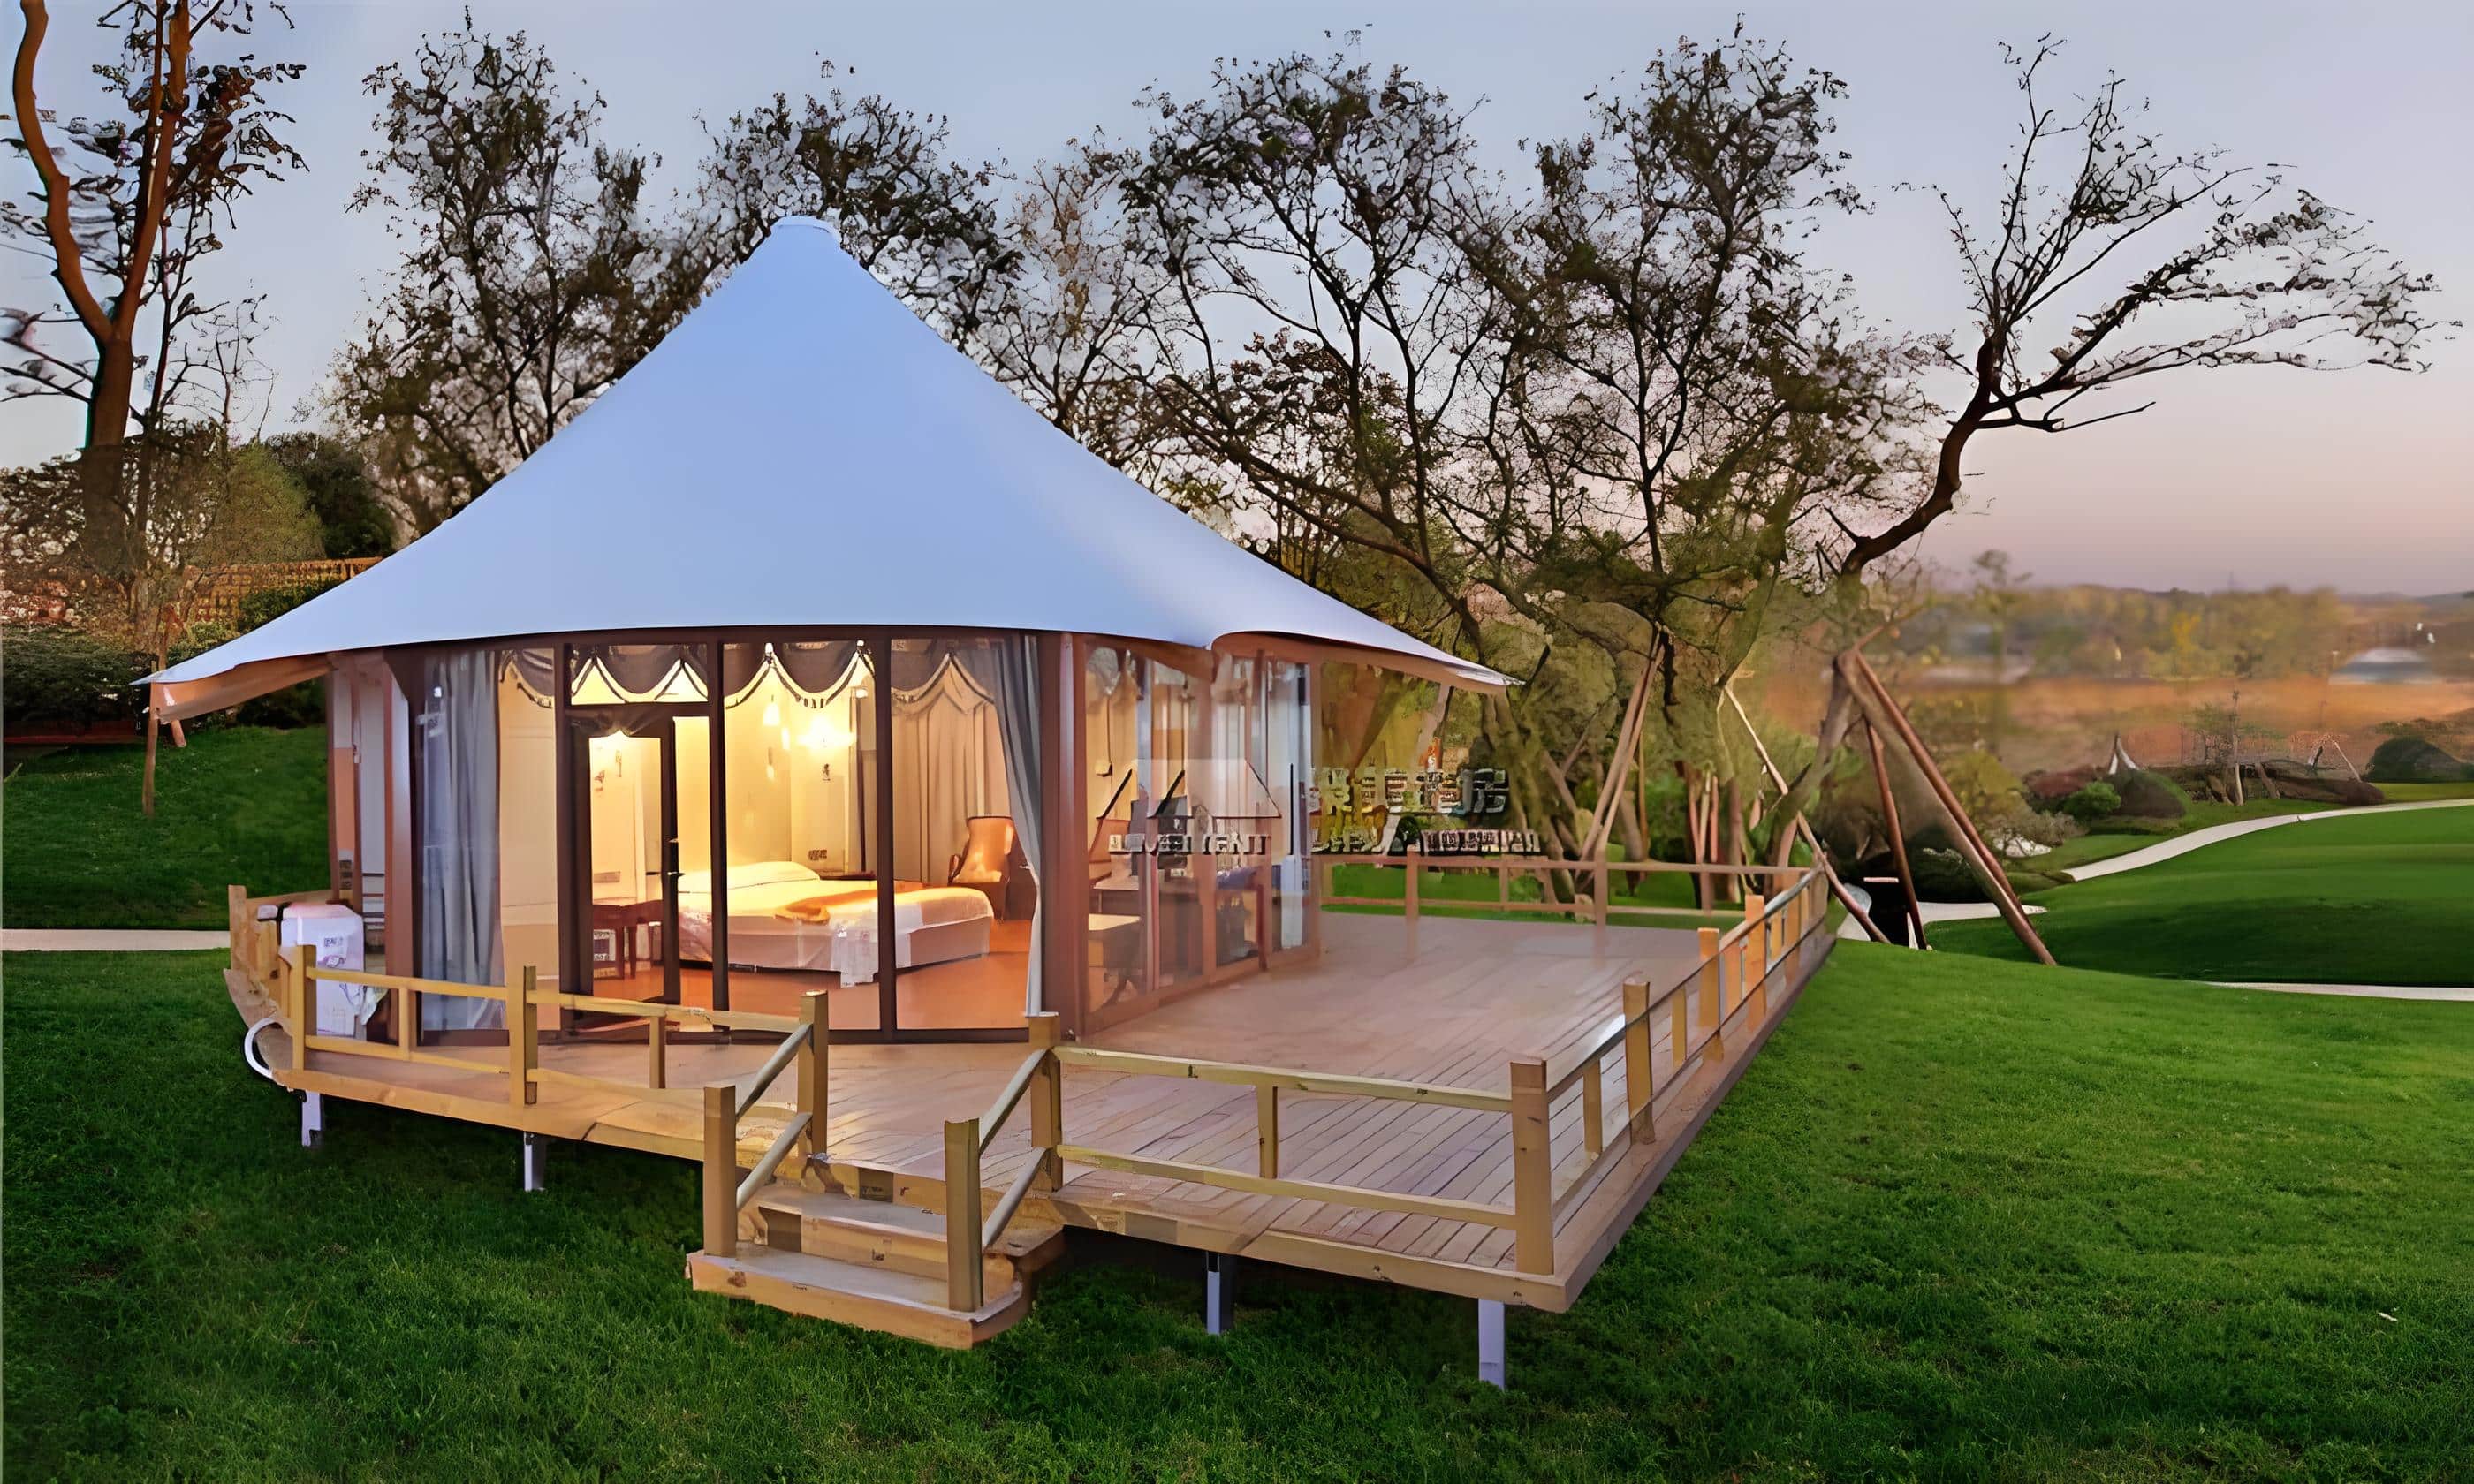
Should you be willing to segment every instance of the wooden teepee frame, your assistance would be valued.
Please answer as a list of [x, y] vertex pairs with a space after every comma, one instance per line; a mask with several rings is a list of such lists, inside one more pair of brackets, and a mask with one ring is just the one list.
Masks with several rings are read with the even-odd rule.
[[1834, 658], [1832, 710], [1838, 707], [1841, 696], [1856, 709], [1863, 723], [1901, 884], [1914, 914], [1919, 947], [1923, 945], [1921, 911], [1891, 789], [1884, 744], [1898, 748], [1926, 783], [1959, 850], [2016, 936], [2038, 961], [2050, 967], [2056, 961], [2032, 926], [1996, 854], [1978, 832], [1901, 708], [1857, 648], [1851, 648]]

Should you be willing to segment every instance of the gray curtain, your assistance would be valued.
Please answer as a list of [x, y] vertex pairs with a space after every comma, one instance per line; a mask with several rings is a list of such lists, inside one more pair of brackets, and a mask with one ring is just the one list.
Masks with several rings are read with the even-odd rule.
[[[474, 649], [423, 657], [414, 706], [418, 716], [417, 792], [422, 852], [418, 922], [420, 976], [458, 983], [500, 985], [497, 668], [490, 651]], [[495, 1001], [432, 995], [423, 995], [423, 1027], [430, 1031], [503, 1025], [501, 1007]]]
[[[961, 661], [995, 701], [1003, 738], [1008, 794], [1017, 835], [1037, 884], [1044, 862], [1042, 806], [1043, 796], [1037, 640], [1030, 635], [1015, 635], [960, 647]], [[1041, 934], [1043, 915], [1050, 909], [1049, 893], [1041, 882], [1032, 921], [1026, 1003], [1027, 1013], [1043, 1009]], [[993, 658], [993, 674], [981, 674], [978, 657]]]
[[846, 671], [860, 647], [858, 640], [828, 640], [810, 642], [776, 643], [774, 652], [776, 660], [795, 687], [813, 696], [827, 693]]

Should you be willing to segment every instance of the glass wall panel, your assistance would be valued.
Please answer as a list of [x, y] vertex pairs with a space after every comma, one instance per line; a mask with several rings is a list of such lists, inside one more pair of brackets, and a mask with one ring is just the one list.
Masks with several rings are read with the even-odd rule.
[[[418, 975], [447, 982], [496, 986], [503, 983], [500, 913], [499, 680], [494, 653], [478, 647], [424, 652], [413, 662], [418, 680], [413, 717], [416, 825], [419, 852], [416, 922]], [[422, 1029], [431, 1031], [477, 1030], [504, 1025], [501, 1007], [494, 1000], [426, 993], [422, 998]]]
[[1086, 850], [1088, 941], [1080, 1009], [1084, 1016], [1115, 1016], [1149, 994], [1150, 874], [1136, 847], [1138, 819], [1148, 823], [1141, 796], [1143, 771], [1139, 764], [1144, 661], [1118, 647], [1087, 645], [1082, 664], [1082, 782], [1088, 814]]
[[565, 990], [559, 982], [556, 789], [556, 740], [550, 697], [535, 684], [554, 662], [554, 650], [500, 651], [497, 656], [499, 919], [503, 962], [512, 969], [533, 965], [543, 985]]
[[1273, 867], [1270, 899], [1274, 924], [1271, 930], [1274, 951], [1294, 950], [1306, 946], [1310, 906], [1311, 826], [1305, 809], [1311, 777], [1313, 733], [1311, 701], [1308, 692], [1309, 666], [1274, 659], [1268, 664], [1265, 723], [1267, 742], [1266, 780], [1281, 802], [1281, 817], [1270, 847], [1278, 856]]
[[898, 637], [892, 641], [889, 681], [892, 703], [891, 872], [893, 879], [897, 1027], [906, 1032], [1019, 1027], [1029, 999], [1040, 892], [1032, 865], [1039, 852], [1036, 668], [1030, 640], [1013, 638]]

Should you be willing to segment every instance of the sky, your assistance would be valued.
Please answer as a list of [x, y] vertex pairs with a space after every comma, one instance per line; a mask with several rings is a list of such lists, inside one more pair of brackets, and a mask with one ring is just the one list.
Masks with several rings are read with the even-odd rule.
[[[1913, 333], [1963, 327], [1964, 293], [1936, 204], [1901, 183], [1934, 184], [1989, 206], [2020, 111], [1997, 45], [2052, 32], [2068, 42], [2052, 76], [2075, 97], [2116, 71], [2151, 103], [2146, 123], [2168, 149], [2219, 146], [2241, 158], [2288, 165], [2293, 180], [2373, 224], [2379, 243], [2440, 278], [2442, 318], [2474, 321], [2474, 202], [2461, 150], [2474, 131], [2474, 6], [2413, 3], [2339, 7], [2255, 0], [2023, 5], [1841, 0], [1837, 3], [1467, 4], [1447, 0], [1187, 6], [1089, 0], [860, 7], [725, 0], [473, 0], [485, 29], [526, 32], [607, 101], [606, 138], [663, 156], [657, 183], [684, 189], [701, 150], [697, 122], [814, 84], [819, 56], [852, 70], [844, 84], [950, 118], [958, 153], [1026, 165], [1097, 125], [1124, 136], [1143, 128], [1129, 102], [1148, 84], [1190, 97], [1215, 60], [1325, 48], [1325, 34], [1356, 30], [1369, 59], [1396, 62], [1477, 108], [1476, 128], [1502, 168], [1517, 169], [1520, 141], [1576, 131], [1587, 91], [1685, 36], [1716, 37], [1736, 22], [1849, 83], [1835, 135], [1875, 210], [1824, 227], [1813, 259], [1850, 276], [1868, 320]], [[2430, 349], [2428, 374], [2227, 370], [2155, 381], [2153, 411], [2058, 437], [2016, 430], [1975, 443], [1965, 505], [1928, 538], [1926, 555], [1950, 567], [1998, 547], [2036, 580], [2200, 588], [2333, 586], [2348, 592], [2474, 590], [2474, 343], [2462, 329]], [[277, 374], [271, 427], [292, 422], [398, 257], [378, 217], [347, 211], [373, 136], [364, 75], [459, 19], [462, 0], [289, 1], [292, 28], [263, 23], [255, 50], [309, 66], [281, 95], [310, 169], [247, 201], [221, 267], [225, 292], [269, 294], [275, 321], [258, 350]], [[96, 1], [59, 3], [37, 81], [63, 113], [94, 96], [83, 71], [101, 51]], [[12, 464], [73, 450], [81, 424], [72, 403], [0, 403], [0, 459]], [[0, 305], [49, 302], [39, 260], [0, 256]], [[0, 180], [22, 193], [32, 173], [12, 157]]]

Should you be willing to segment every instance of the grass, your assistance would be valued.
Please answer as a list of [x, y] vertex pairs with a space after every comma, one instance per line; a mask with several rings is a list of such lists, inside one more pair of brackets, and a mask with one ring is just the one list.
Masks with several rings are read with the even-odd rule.
[[[2121, 855], [2191, 831], [2241, 821], [2330, 810], [2341, 806], [2323, 802], [2252, 796], [2242, 806], [2203, 800], [2192, 801], [2184, 817], [2171, 821], [2144, 821], [2121, 817], [2107, 822], [2100, 830], [2070, 840], [2050, 851], [2020, 861], [2021, 866], [2039, 874], [2050, 874]], [[2474, 782], [2379, 784], [2389, 803], [2474, 798]]]
[[2474, 798], [2474, 780], [2463, 781], [2383, 783], [2378, 785], [2389, 802], [2424, 802]]
[[230, 728], [201, 732], [183, 749], [162, 748], [158, 758], [157, 813], [151, 819], [139, 811], [143, 752], [139, 747], [77, 748], [38, 756], [12, 772], [5, 786], [6, 874], [0, 889], [0, 918], [13, 927], [222, 927], [226, 887], [237, 881], [261, 894], [312, 889], [327, 884], [326, 731], [310, 728], [284, 731]]
[[[2174, 977], [2239, 981], [2463, 985], [2474, 977], [2474, 808], [2367, 814], [2256, 832], [2208, 846], [2164, 863], [2030, 895], [2027, 901], [2048, 908], [2034, 922], [2055, 957], [2067, 966]], [[1936, 924], [1930, 932], [1935, 947], [2024, 960], [2025, 951], [1997, 920]]]
[[754, 1479], [1576, 1478], [2440, 1479], [2474, 1451], [2466, 1335], [2474, 1332], [2474, 1230], [2463, 1221], [2463, 1130], [2474, 1112], [2474, 1058], [2460, 1006], [2259, 994], [1847, 945], [1813, 986], [1569, 1316], [1514, 1315], [1509, 1395], [1475, 1382], [1467, 1302], [1380, 1286], [1292, 1282], [1249, 1267], [1233, 1334], [1203, 1335], [1196, 1262], [1160, 1272], [1085, 1263], [1047, 1286], [1028, 1320], [986, 1349], [958, 1355], [688, 1292], [679, 1271], [696, 1229], [693, 1169], [648, 1156], [560, 1146], [546, 1195], [519, 1196], [514, 1137], [382, 1109], [330, 1104], [327, 1148], [298, 1149], [291, 1100], [242, 1071], [212, 956], [10, 956], [6, 1058], [5, 1443], [12, 1476]]

